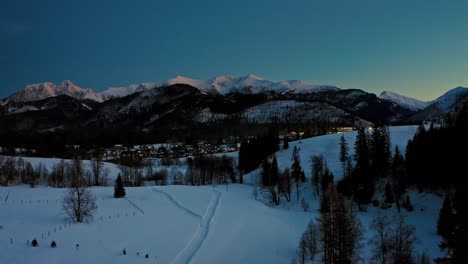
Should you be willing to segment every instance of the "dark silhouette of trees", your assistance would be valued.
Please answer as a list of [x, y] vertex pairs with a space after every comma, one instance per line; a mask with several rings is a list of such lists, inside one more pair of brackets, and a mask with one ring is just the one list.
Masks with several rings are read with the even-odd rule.
[[114, 197], [117, 198], [121, 198], [125, 197], [126, 193], [124, 186], [124, 183], [120, 174], [119, 174], [116, 180], [114, 187]]
[[243, 171], [244, 173], [248, 173], [256, 168], [265, 160], [272, 154], [279, 149], [279, 141], [277, 128], [270, 128], [267, 134], [265, 135], [243, 140], [240, 147], [239, 152], [239, 170]]
[[322, 202], [324, 199], [328, 201], [322, 203], [321, 213], [318, 221], [320, 229], [320, 249], [322, 253], [322, 259], [323, 263], [353, 263], [358, 255], [360, 245], [360, 241], [362, 237], [362, 228], [360, 223], [355, 216], [351, 209], [350, 203], [344, 199], [344, 196], [338, 193], [334, 185], [330, 185], [327, 191], [322, 196]]

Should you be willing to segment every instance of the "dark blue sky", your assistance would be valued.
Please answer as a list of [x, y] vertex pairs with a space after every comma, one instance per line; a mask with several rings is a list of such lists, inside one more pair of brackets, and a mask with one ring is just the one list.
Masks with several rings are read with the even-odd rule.
[[78, 85], [99, 91], [111, 86], [124, 86], [134, 83], [159, 81], [179, 75], [201, 79], [227, 74], [234, 75], [254, 74], [273, 80], [299, 79], [320, 84], [331, 84], [346, 88], [357, 88], [376, 93], [388, 90], [426, 100], [433, 99], [447, 90], [460, 85], [468, 85], [468, 1], [414, 0], [348, 0], [316, 1], [310, 0], [278, 1], [274, 0], [250, 1], [193, 0], [189, 1], [148, 1], [88, 0], [72, 1], [2, 0], [0, 6], [0, 99], [30, 83], [49, 81], [58, 83], [68, 78]]

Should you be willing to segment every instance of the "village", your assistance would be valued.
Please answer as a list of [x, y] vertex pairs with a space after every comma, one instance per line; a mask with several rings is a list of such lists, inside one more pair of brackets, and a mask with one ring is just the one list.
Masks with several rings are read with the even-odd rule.
[[166, 158], [175, 159], [180, 158], [197, 156], [209, 154], [227, 153], [237, 151], [241, 144], [235, 144], [215, 145], [208, 143], [199, 143], [192, 145], [188, 145], [181, 143], [165, 143], [163, 144], [152, 144], [136, 145], [132, 147], [127, 147], [120, 144], [117, 144], [110, 148], [105, 149], [103, 153], [103, 160], [117, 160], [123, 158], [132, 158], [136, 157], [143, 158], [157, 158], [155, 159]]

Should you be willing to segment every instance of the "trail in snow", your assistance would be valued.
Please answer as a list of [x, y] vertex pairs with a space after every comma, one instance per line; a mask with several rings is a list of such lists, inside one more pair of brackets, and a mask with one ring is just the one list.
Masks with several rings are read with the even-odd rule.
[[169, 194], [163, 191], [153, 188], [153, 191], [162, 194], [172, 203], [177, 207], [189, 215], [199, 220], [200, 221], [202, 220], [202, 216], [196, 213], [190, 209], [181, 205], [178, 201], [177, 201]]
[[209, 205], [203, 217], [189, 209], [183, 206], [178, 202], [169, 194], [161, 190], [153, 189], [156, 192], [163, 194], [169, 201], [182, 210], [188, 214], [194, 217], [199, 219], [201, 225], [197, 229], [189, 243], [186, 246], [174, 259], [171, 263], [182, 263], [186, 264], [190, 263], [192, 259], [198, 251], [202, 245], [206, 238], [209, 232], [210, 226], [214, 216], [220, 200], [221, 194], [218, 190], [212, 190], [215, 196], [215, 198], [211, 200]]

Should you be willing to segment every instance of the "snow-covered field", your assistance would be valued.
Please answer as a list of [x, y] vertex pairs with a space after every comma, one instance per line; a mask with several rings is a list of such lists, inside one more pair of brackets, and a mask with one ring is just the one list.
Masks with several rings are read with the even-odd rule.
[[[213, 186], [148, 186], [136, 188], [126, 188], [128, 200], [113, 198], [113, 187], [92, 187], [92, 191], [97, 198], [98, 210], [91, 222], [80, 224], [67, 222], [60, 203], [66, 190], [40, 186], [32, 189], [28, 186], [0, 187], [0, 263], [177, 263], [290, 263], [295, 256], [299, 239], [309, 220], [317, 218], [319, 203], [312, 195], [308, 181], [302, 186], [301, 193], [311, 206], [309, 212], [303, 212], [298, 203], [283, 203], [279, 208], [268, 204], [261, 190], [257, 198], [253, 194], [254, 185], [236, 184]], [[407, 222], [415, 226], [418, 239], [416, 252], [424, 252], [433, 258], [442, 255], [438, 249], [439, 238], [436, 233], [436, 222], [442, 199], [436, 195], [411, 192], [411, 198], [415, 211], [407, 214]], [[276, 154], [280, 168], [290, 167], [292, 151], [295, 145], [301, 148], [301, 159], [306, 175], [310, 175], [310, 156], [320, 154], [324, 155], [336, 179], [341, 177], [342, 172], [338, 160], [338, 142], [340, 135], [335, 134], [292, 142], [288, 150], [281, 150]], [[367, 259], [370, 254], [369, 223], [377, 213], [378, 209], [370, 208], [368, 212], [357, 214], [366, 232], [361, 253]], [[407, 141], [416, 132], [416, 127], [393, 127], [391, 131], [391, 141], [404, 150]], [[50, 165], [59, 160], [26, 158], [31, 162], [43, 162]], [[344, 134], [352, 150], [355, 132]], [[119, 169], [112, 164], [106, 164], [110, 169], [112, 179]], [[36, 237], [40, 247], [34, 248], [26, 244]], [[253, 182], [258, 172], [246, 175], [246, 181]], [[52, 240], [57, 241], [57, 248], [49, 247]], [[127, 255], [121, 254], [125, 247]]]
[[[312, 213], [290, 212], [269, 207], [252, 198], [250, 186], [229, 185], [227, 192], [225, 186], [211, 187], [198, 187], [178, 186], [127, 188], [127, 198], [139, 207], [142, 211], [135, 208], [125, 199], [116, 199], [112, 197], [113, 189], [108, 187], [92, 188], [93, 193], [97, 196], [98, 210], [92, 221], [84, 224], [75, 224], [67, 223], [61, 208], [61, 200], [65, 190], [45, 187], [32, 189], [27, 186], [7, 187], [0, 188], [0, 223], [3, 227], [0, 231], [0, 263], [101, 263], [264, 263], [284, 263], [289, 261], [294, 253], [296, 242], [311, 216]], [[34, 248], [26, 244], [34, 238], [37, 238], [40, 247]], [[51, 240], [57, 241], [58, 248], [50, 248]], [[121, 255], [125, 247], [127, 255]], [[149, 259], [144, 258], [149, 253]]]

